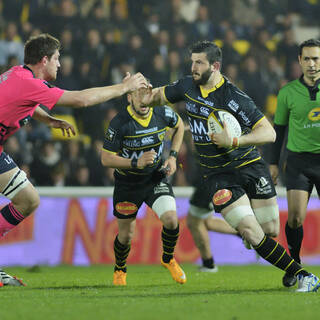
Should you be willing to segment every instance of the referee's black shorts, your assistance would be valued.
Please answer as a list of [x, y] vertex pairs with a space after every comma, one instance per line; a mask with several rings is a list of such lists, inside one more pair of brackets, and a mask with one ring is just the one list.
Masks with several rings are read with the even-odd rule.
[[310, 153], [299, 153], [288, 151], [287, 163], [286, 164], [285, 176], [286, 186], [287, 190], [303, 190], [311, 193], [314, 185], [316, 187], [319, 197], [320, 195], [320, 154]]

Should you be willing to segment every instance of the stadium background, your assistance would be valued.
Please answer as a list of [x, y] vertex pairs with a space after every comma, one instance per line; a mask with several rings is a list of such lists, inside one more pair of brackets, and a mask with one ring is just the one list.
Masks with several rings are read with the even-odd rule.
[[[297, 61], [298, 43], [312, 37], [319, 38], [319, 28], [317, 18], [320, 12], [320, 5], [318, 0], [226, 0], [222, 1], [178, 0], [149, 1], [131, 0], [46, 0], [1, 0], [0, 5], [0, 67], [2, 72], [13, 65], [23, 63], [23, 43], [31, 35], [48, 32], [62, 40], [61, 69], [55, 85], [69, 90], [111, 84], [120, 82], [126, 71], [134, 72], [141, 71], [157, 86], [173, 81], [188, 73], [189, 67], [187, 47], [194, 41], [204, 39], [216, 41], [223, 49], [223, 73], [253, 98], [258, 106], [272, 122], [278, 89], [287, 82], [300, 76], [300, 69]], [[22, 129], [6, 143], [5, 149], [27, 173], [36, 186], [54, 186], [48, 190], [39, 188], [42, 195], [40, 209], [0, 242], [0, 265], [22, 265], [72, 263], [77, 264], [112, 263], [112, 244], [116, 230], [112, 212], [111, 191], [113, 183], [112, 170], [102, 168], [99, 153], [108, 122], [126, 103], [125, 97], [85, 110], [74, 110], [62, 107], [54, 108], [56, 114], [76, 123], [78, 134], [74, 139], [64, 140], [59, 134], [35, 122]], [[187, 198], [195, 176], [192, 143], [187, 131], [178, 159], [180, 166], [172, 181], [178, 193], [178, 211], [183, 232], [177, 250], [178, 261], [196, 262], [199, 257], [185, 224], [188, 203]], [[140, 211], [138, 224], [129, 263], [158, 263], [160, 256], [160, 224], [147, 208]], [[212, 233], [211, 238], [214, 253], [218, 264], [253, 263], [257, 261], [255, 253], [244, 249], [239, 238]], [[312, 198], [305, 226], [305, 238], [303, 244], [303, 262], [320, 264], [320, 207], [318, 198]], [[281, 210], [282, 232], [287, 210], [283, 191], [278, 203]], [[184, 104], [175, 104], [174, 108], [184, 117]], [[268, 162], [268, 145], [261, 150]], [[81, 187], [69, 193], [63, 187]], [[286, 246], [283, 232], [279, 237], [280, 242]], [[166, 141], [166, 153], [171, 145]]]

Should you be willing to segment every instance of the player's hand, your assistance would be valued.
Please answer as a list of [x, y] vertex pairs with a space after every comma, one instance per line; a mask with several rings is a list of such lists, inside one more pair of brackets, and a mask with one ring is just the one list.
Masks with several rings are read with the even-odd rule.
[[222, 131], [219, 133], [214, 133], [210, 134], [210, 138], [212, 142], [218, 146], [220, 148], [229, 148], [232, 146], [233, 138], [228, 127], [228, 124], [224, 121], [223, 123], [224, 127]]
[[277, 182], [279, 173], [279, 169], [277, 165], [271, 164], [273, 165], [269, 165], [269, 169], [274, 185], [277, 185]]
[[70, 138], [73, 134], [74, 137], [76, 134], [75, 129], [73, 126], [73, 125], [66, 121], [61, 119], [56, 119], [56, 118], [51, 121], [51, 126], [52, 128], [61, 129], [63, 137], [64, 136], [66, 136]]
[[122, 82], [125, 86], [126, 92], [131, 92], [137, 90], [141, 88], [148, 88], [148, 83], [144, 76], [140, 73], [137, 73], [131, 76], [129, 72], [127, 72], [125, 77]]
[[155, 159], [157, 155], [157, 153], [153, 150], [149, 150], [151, 151], [144, 152], [140, 158], [138, 159], [137, 166], [140, 169], [142, 169], [147, 166], [153, 164]]
[[169, 176], [173, 175], [176, 171], [176, 158], [171, 156], [171, 157], [169, 156], [165, 161], [163, 165], [163, 168], [166, 168], [166, 175]]

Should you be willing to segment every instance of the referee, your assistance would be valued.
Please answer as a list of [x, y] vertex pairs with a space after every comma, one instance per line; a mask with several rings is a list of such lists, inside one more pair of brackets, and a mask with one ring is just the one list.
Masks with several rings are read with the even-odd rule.
[[[277, 135], [276, 141], [273, 145], [272, 155], [270, 171], [275, 184], [279, 173], [278, 164], [286, 130], [288, 126], [287, 157], [285, 172], [285, 179], [287, 191], [288, 211], [288, 220], [285, 227], [285, 231], [289, 250], [293, 259], [301, 264], [300, 251], [303, 238], [303, 225], [306, 215], [308, 202], [313, 188], [315, 186], [320, 196], [320, 95], [319, 91], [320, 83], [320, 40], [310, 39], [300, 44], [298, 59], [303, 73], [300, 78], [290, 82], [281, 89], [278, 95], [274, 124]], [[283, 278], [283, 285], [287, 287], [293, 286], [297, 281], [296, 277], [285, 274]]]

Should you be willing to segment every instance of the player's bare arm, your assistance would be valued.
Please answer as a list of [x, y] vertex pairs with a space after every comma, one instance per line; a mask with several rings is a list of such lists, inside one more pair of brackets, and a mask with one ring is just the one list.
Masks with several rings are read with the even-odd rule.
[[57, 103], [57, 105], [60, 105], [76, 107], [86, 107], [95, 105], [109, 100], [115, 98], [119, 97], [129, 92], [134, 91], [141, 88], [147, 88], [147, 81], [141, 73], [138, 73], [132, 76], [128, 72], [126, 76], [123, 80], [122, 83], [110, 86], [91, 88], [78, 91], [65, 91], [60, 98]]
[[[269, 121], [264, 117], [254, 126], [252, 130], [249, 134], [243, 135], [238, 138], [238, 146], [249, 146], [254, 145], [256, 146], [274, 142], [276, 138], [276, 133]], [[228, 127], [228, 123], [224, 122], [224, 129], [219, 133], [211, 134], [210, 137], [213, 142], [219, 147], [230, 148], [233, 144], [233, 138]]]
[[63, 136], [67, 135], [68, 137], [75, 136], [76, 134], [75, 130], [73, 126], [73, 125], [66, 121], [58, 118], [53, 117], [50, 115], [40, 107], [38, 106], [35, 110], [34, 115], [33, 113], [33, 118], [39, 121], [44, 123], [50, 127], [53, 128], [61, 129]]
[[[180, 149], [183, 140], [184, 132], [184, 126], [183, 122], [179, 116], [178, 126], [174, 129], [174, 130], [172, 138], [171, 151], [178, 153]], [[163, 166], [169, 170], [165, 173], [169, 176], [173, 175], [175, 173], [176, 169], [176, 160], [177, 160], [175, 156], [169, 155], [169, 156], [165, 161]]]
[[[101, 159], [102, 165], [107, 167], [121, 169], [128, 169], [132, 168], [131, 159], [125, 158], [113, 153], [106, 150], [102, 150], [101, 157]], [[144, 152], [137, 162], [137, 168], [142, 169], [148, 165], [152, 165], [157, 155], [155, 151], [151, 149], [151, 151]]]
[[266, 117], [264, 117], [254, 126], [252, 130], [249, 134], [243, 135], [239, 138], [239, 146], [248, 146], [253, 145], [257, 146], [262, 145], [267, 143], [271, 143], [275, 142], [276, 138], [276, 133], [273, 127], [270, 123]]

